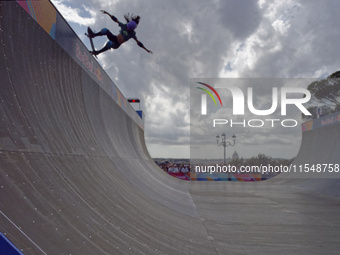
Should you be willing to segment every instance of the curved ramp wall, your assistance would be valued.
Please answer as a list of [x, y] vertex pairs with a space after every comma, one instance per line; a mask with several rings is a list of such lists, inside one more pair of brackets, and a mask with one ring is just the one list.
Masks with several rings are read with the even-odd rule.
[[[1, 82], [0, 103], [1, 122], [0, 131], [0, 230], [25, 254], [77, 254], [149, 254], [153, 253], [172, 254], [209, 252], [213, 249], [188, 190], [180, 181], [169, 177], [157, 168], [147, 152], [144, 140], [143, 122], [84, 46], [53, 6], [47, 1], [0, 1], [0, 78]], [[171, 235], [181, 236], [181, 239], [169, 240]], [[45, 23], [44, 15], [53, 18]]]
[[[285, 183], [300, 189], [313, 191], [317, 193], [333, 197], [340, 197], [340, 191], [339, 167], [340, 163], [340, 145], [339, 141], [340, 137], [340, 112], [338, 112], [333, 114], [325, 116], [306, 122], [302, 124], [302, 137], [301, 146], [297, 156], [292, 164], [296, 166], [298, 171], [297, 173], [287, 173], [281, 174], [269, 182], [273, 183], [274, 182]], [[309, 173], [303, 172], [299, 172], [299, 166], [304, 167], [306, 163], [311, 168], [320, 165], [322, 170], [326, 172], [318, 173], [311, 171]], [[338, 169], [331, 173], [327, 173], [330, 167]]]

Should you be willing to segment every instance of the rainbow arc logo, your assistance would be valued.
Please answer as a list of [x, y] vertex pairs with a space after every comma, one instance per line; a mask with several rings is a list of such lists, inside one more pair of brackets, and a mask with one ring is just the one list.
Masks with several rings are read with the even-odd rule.
[[[204, 92], [206, 92], [207, 94], [203, 94], [201, 95], [201, 113], [202, 115], [206, 115], [207, 114], [207, 94], [208, 94], [213, 100], [216, 106], [217, 105], [217, 102], [216, 102], [215, 98], [212, 93], [208, 89], [202, 88], [201, 87], [197, 87], [197, 89], [203, 90]], [[196, 83], [200, 84], [210, 89], [217, 97], [219, 99], [220, 104], [222, 106], [222, 102], [220, 97], [216, 90], [211, 86], [205, 83], [202, 83], [202, 82], [196, 82]]]

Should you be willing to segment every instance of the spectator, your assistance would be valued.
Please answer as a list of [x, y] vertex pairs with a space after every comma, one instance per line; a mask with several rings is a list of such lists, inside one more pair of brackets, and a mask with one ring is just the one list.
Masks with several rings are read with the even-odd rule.
[[173, 171], [173, 167], [170, 165], [168, 168], [168, 173], [172, 173]]
[[175, 165], [172, 172], [175, 173], [179, 173], [179, 170], [177, 165]]
[[188, 173], [189, 172], [187, 164], [185, 167], [183, 164], [181, 171], [183, 173]]

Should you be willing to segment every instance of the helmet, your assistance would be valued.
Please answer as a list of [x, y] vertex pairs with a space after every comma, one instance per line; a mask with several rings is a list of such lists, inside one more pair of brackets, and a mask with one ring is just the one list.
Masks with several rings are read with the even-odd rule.
[[127, 28], [129, 31], [133, 31], [137, 26], [137, 23], [135, 21], [131, 21], [127, 23]]

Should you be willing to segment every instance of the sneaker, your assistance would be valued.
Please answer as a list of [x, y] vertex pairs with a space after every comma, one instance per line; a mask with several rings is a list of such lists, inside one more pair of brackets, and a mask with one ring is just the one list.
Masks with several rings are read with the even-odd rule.
[[87, 30], [88, 32], [88, 36], [91, 38], [95, 37], [95, 34], [89, 26]]
[[93, 51], [89, 51], [92, 55], [96, 56], [100, 53], [99, 52], [95, 50]]

